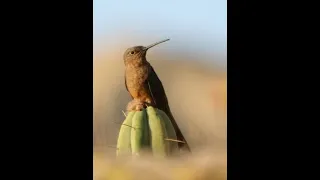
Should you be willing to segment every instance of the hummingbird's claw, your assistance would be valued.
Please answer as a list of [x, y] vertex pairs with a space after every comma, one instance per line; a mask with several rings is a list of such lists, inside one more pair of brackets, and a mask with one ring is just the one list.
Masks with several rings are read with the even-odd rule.
[[127, 111], [141, 111], [144, 107], [144, 102], [143, 102], [138, 99], [134, 99], [128, 103], [127, 107]]

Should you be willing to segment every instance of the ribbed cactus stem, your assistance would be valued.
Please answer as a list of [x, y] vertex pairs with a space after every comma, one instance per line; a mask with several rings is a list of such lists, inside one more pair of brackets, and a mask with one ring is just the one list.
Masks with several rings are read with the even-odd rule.
[[170, 120], [166, 114], [162, 111], [156, 108], [150, 106], [140, 111], [132, 111], [128, 113], [120, 129], [117, 145], [117, 156], [126, 155], [130, 155], [139, 156], [145, 151], [150, 150], [155, 157], [164, 157], [172, 155], [178, 148], [176, 138], [176, 134]]

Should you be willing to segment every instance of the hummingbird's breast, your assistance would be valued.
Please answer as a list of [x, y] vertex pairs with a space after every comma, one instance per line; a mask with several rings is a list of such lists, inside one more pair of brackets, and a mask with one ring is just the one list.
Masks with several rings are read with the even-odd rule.
[[126, 84], [129, 92], [133, 98], [138, 98], [142, 96], [148, 96], [148, 92], [146, 88], [145, 82], [148, 77], [148, 72], [149, 66], [147, 65], [136, 66], [132, 65], [127, 65], [126, 68], [125, 72]]

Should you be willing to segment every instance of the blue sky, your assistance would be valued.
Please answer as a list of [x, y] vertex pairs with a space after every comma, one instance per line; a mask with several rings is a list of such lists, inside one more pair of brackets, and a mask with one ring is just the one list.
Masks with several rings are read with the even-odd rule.
[[[166, 38], [171, 38], [172, 47], [189, 48], [195, 48], [204, 52], [213, 53], [222, 57], [222, 63], [226, 63], [227, 43], [227, 0], [173, 0], [152, 1], [142, 0], [94, 0], [93, 18], [94, 45], [94, 49], [97, 49], [101, 43], [111, 45], [120, 38], [129, 34], [136, 41], [140, 41], [135, 45], [147, 45], [159, 40]], [[143, 35], [154, 41], [139, 40]], [[108, 39], [107, 43], [105, 39]]]

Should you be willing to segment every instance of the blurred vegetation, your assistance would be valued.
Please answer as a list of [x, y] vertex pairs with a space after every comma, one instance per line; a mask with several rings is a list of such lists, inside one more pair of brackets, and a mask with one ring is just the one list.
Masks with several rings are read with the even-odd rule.
[[200, 155], [198, 154], [192, 158], [186, 159], [180, 159], [160, 161], [148, 158], [143, 159], [139, 159], [139, 161], [134, 160], [118, 161], [109, 159], [95, 154], [94, 159], [94, 180], [124, 180], [128, 179], [133, 180], [199, 180], [219, 180], [226, 179], [226, 162], [221, 161], [221, 157], [217, 158], [218, 157]]

